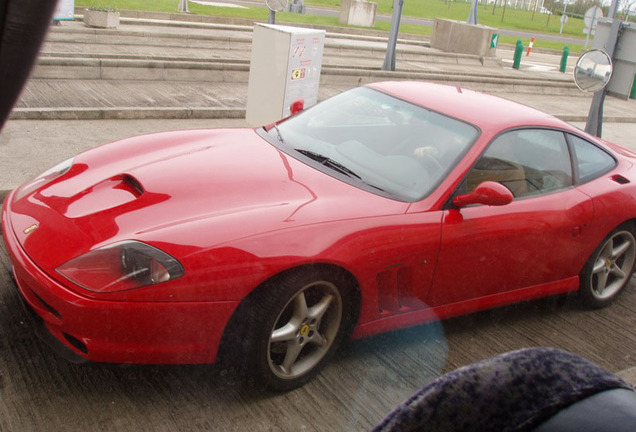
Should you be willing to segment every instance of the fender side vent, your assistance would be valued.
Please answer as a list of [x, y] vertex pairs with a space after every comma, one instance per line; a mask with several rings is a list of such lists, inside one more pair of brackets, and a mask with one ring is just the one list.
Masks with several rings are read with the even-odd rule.
[[617, 175], [612, 176], [612, 180], [619, 184], [627, 184], [631, 182], [626, 178], [619, 174], [615, 174]]

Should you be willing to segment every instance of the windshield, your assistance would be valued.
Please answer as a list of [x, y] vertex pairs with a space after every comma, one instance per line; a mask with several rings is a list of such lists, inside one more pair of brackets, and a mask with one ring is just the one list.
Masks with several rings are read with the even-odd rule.
[[282, 150], [293, 156], [302, 155], [303, 159], [327, 173], [370, 191], [406, 202], [416, 201], [428, 195], [450, 170], [478, 136], [478, 130], [473, 126], [404, 101], [372, 89], [362, 87], [341, 94], [322, 103], [269, 129], [268, 133]]

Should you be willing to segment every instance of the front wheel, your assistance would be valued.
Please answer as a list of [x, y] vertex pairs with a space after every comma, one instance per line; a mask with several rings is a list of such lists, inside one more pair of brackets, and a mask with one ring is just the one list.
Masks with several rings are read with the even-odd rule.
[[307, 272], [289, 276], [267, 287], [255, 308], [252, 351], [251, 355], [255, 362], [253, 366], [258, 379], [267, 387], [274, 390], [285, 391], [299, 387], [315, 376], [323, 365], [333, 354], [343, 339], [351, 330], [353, 305], [350, 288], [339, 278], [320, 275], [313, 272]]
[[581, 282], [580, 289], [581, 298], [586, 305], [595, 308], [605, 307], [612, 302], [629, 282], [633, 273], [636, 256], [636, 240], [632, 230], [625, 226], [618, 228], [608, 235], [594, 252], [582, 271], [580, 277]]

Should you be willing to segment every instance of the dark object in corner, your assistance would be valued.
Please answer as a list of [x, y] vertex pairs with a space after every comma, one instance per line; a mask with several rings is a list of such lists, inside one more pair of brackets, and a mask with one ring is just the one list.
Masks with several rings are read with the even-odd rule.
[[580, 432], [595, 431], [636, 431], [636, 394], [629, 384], [598, 366], [574, 354], [550, 348], [531, 348], [505, 354], [470, 365], [449, 373], [431, 382], [398, 407], [375, 428], [373, 432], [424, 431], [455, 431], [504, 432], [533, 431], [537, 432], [574, 431]]
[[49, 27], [57, 1], [25, 0], [0, 0], [0, 78], [0, 130], [1, 130], [28, 77], [37, 56], [41, 44]]

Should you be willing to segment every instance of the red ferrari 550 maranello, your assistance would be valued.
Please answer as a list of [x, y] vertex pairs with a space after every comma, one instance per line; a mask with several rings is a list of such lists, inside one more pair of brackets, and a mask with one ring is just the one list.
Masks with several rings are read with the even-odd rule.
[[584, 303], [594, 308], [609, 305], [629, 282], [636, 254], [636, 153], [598, 140], [549, 115], [502, 99], [456, 87], [414, 82], [388, 82], [352, 89], [274, 125], [252, 129], [193, 130], [146, 135], [109, 144], [78, 155], [13, 191], [3, 203], [2, 226], [18, 289], [58, 345], [75, 358], [99, 362], [136, 363], [212, 363], [224, 358], [244, 359], [248, 369], [268, 387], [282, 390], [300, 386], [314, 376], [344, 338], [363, 336], [520, 301], [578, 290]]

